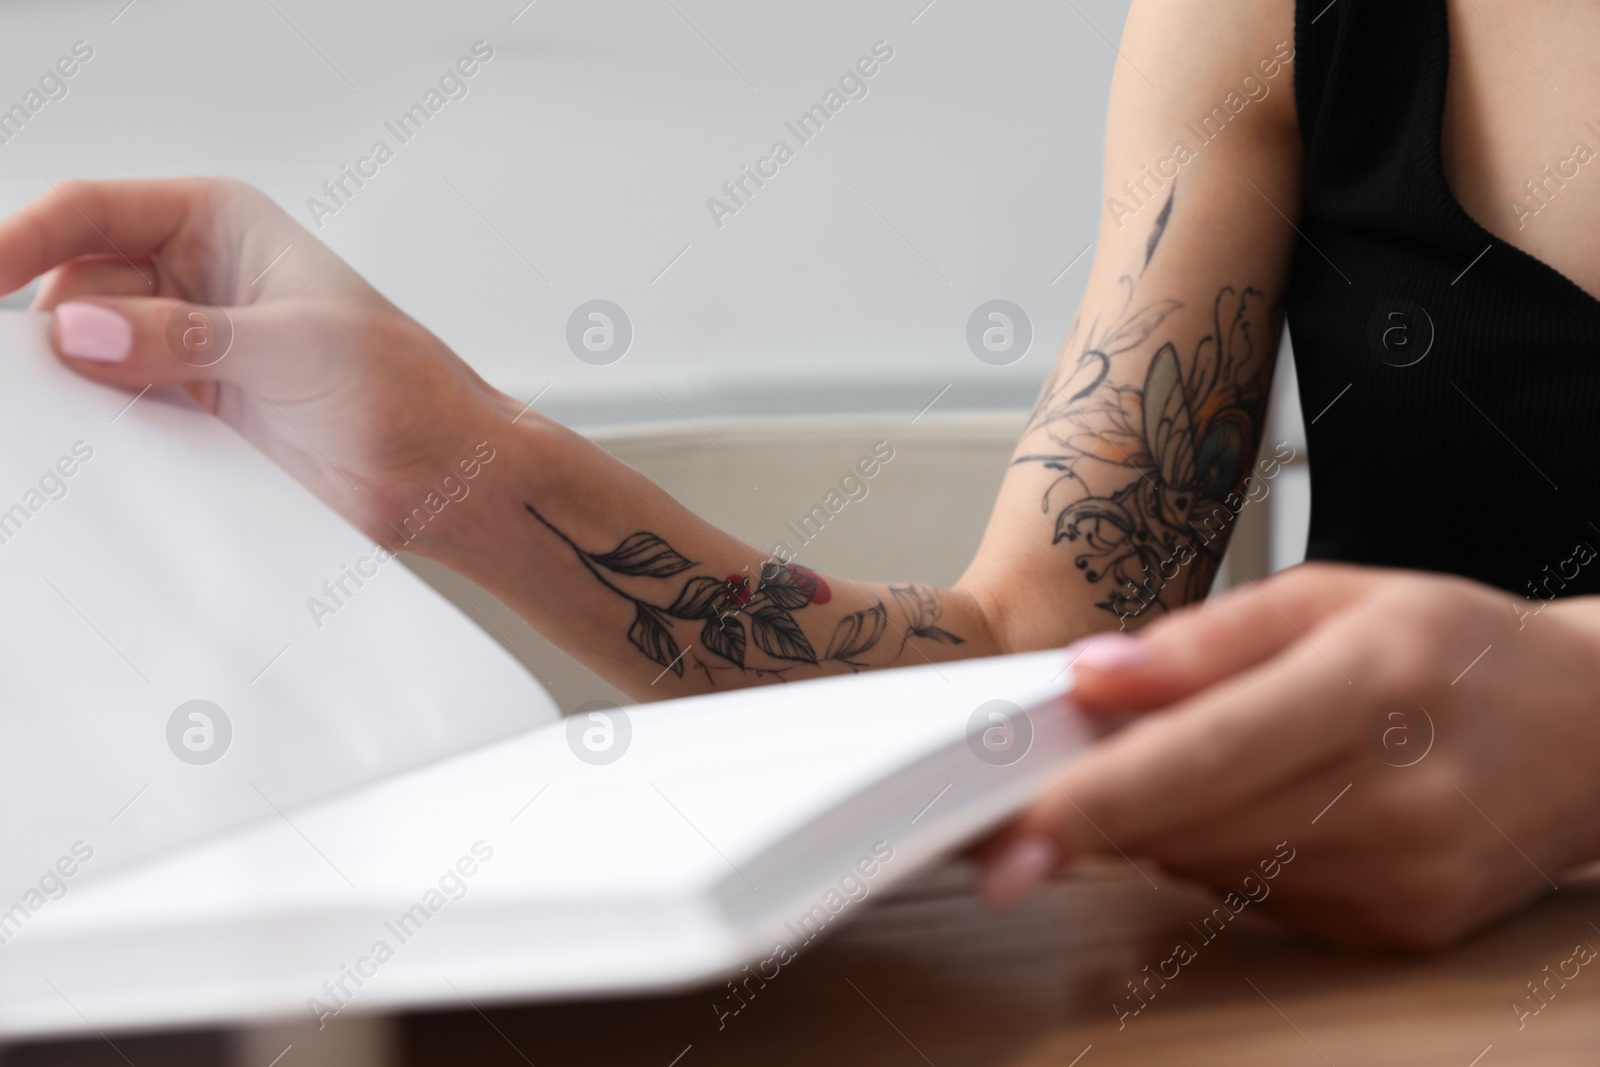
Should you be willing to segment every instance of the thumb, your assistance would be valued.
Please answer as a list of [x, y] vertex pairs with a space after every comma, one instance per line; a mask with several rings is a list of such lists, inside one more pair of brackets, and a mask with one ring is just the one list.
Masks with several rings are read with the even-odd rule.
[[224, 376], [219, 368], [234, 346], [234, 321], [228, 309], [182, 302], [171, 298], [107, 298], [68, 301], [56, 306], [50, 336], [58, 354], [75, 370], [94, 380], [131, 387], [210, 381]]

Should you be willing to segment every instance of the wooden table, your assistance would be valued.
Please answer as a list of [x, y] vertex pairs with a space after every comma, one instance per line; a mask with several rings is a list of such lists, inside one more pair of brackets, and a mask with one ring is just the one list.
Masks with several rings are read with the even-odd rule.
[[[1600, 1064], [1600, 959], [1583, 968], [1564, 988], [1551, 978], [1548, 1004], [1518, 1027], [1512, 1000], [1533, 1006], [1525, 983], [1542, 981], [1584, 941], [1600, 947], [1600, 875], [1580, 876], [1523, 914], [1445, 954], [1415, 957], [1333, 951], [1276, 928], [1246, 909], [1208, 942], [1194, 929], [1217, 903], [1209, 894], [1148, 867], [1143, 872], [1120, 861], [1084, 863], [1036, 899], [1007, 914], [989, 914], [974, 901], [972, 871], [963, 864], [941, 869], [886, 898], [865, 901], [853, 922], [783, 967], [734, 1014], [718, 1018], [737, 1004], [723, 987], [664, 997], [416, 1014], [380, 1028], [406, 1067], [691, 1067], [879, 1064], [948, 1067], [1093, 1067], [1206, 1065], [1296, 1067], [1483, 1067]], [[224, 1032], [99, 1038], [14, 1048], [0, 1055], [0, 1067], [265, 1067], [278, 1042], [241, 1052]], [[1126, 984], [1160, 968], [1180, 940], [1196, 954], [1139, 1012], [1119, 1021], [1113, 1003], [1136, 1007]], [[346, 1067], [392, 1060], [354, 1053], [319, 1059]], [[284, 1054], [278, 1067], [291, 1067], [306, 1048]]]
[[[403, 1022], [407, 1065], [675, 1067], [854, 1064], [1035, 1067], [1224, 1064], [1450, 1067], [1600, 1063], [1600, 959], [1561, 988], [1552, 978], [1549, 1004], [1519, 1025], [1509, 1003], [1570, 957], [1577, 942], [1600, 944], [1600, 878], [1582, 877], [1516, 918], [1447, 953], [1423, 958], [1331, 951], [1244, 912], [1207, 943], [1192, 927], [1217, 903], [1197, 887], [1119, 861], [1081, 866], [1039, 898], [1008, 914], [990, 915], [975, 902], [970, 868], [948, 867], [864, 910], [852, 924], [785, 966], [718, 1029], [718, 1008], [737, 1004], [724, 988], [659, 998], [476, 1010], [413, 1016]], [[1136, 1014], [1119, 1021], [1112, 1002], [1137, 1007], [1125, 984], [1167, 959], [1178, 940], [1195, 947], [1195, 957]]]

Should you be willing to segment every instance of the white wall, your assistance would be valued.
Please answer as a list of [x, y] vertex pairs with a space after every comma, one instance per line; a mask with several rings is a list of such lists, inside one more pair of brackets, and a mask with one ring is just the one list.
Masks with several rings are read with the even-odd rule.
[[[19, 99], [75, 40], [91, 44], [95, 57], [0, 152], [0, 210], [12, 210], [63, 178], [226, 172], [259, 184], [304, 223], [321, 185], [384, 138], [396, 152], [316, 233], [504, 390], [539, 401], [540, 410], [577, 425], [794, 413], [916, 413], [937, 395], [939, 412], [1026, 406], [1070, 323], [1088, 267], [1096, 222], [1105, 101], [1126, 1], [821, 0], [784, 5], [715, 0], [465, 0], [453, 3], [377, 0], [8, 0], [0, 11], [0, 109]], [[1020, 304], [1034, 323], [1033, 348], [1011, 367], [982, 364], [966, 347], [965, 324], [976, 305], [998, 297]], [[636, 331], [630, 352], [609, 367], [582, 363], [566, 347], [567, 319], [579, 304], [600, 297], [622, 306]], [[481, 38], [495, 56], [405, 145], [385, 129]], [[785, 129], [880, 39], [895, 52], [810, 144]], [[796, 154], [737, 214], [715, 225], [706, 201], [782, 137]]]
[[[963, 408], [1025, 403], [1070, 321], [1089, 259], [1051, 283], [1094, 236], [1103, 111], [1125, 0], [1092, 0], [988, 3], [915, 0], [829, 0], [780, 6], [716, 0], [538, 0], [511, 23], [527, 0], [452, 2], [138, 0], [112, 23], [126, 0], [9, 0], [0, 11], [0, 104], [7, 105], [77, 39], [89, 41], [96, 56], [12, 143], [0, 146], [0, 210], [15, 207], [64, 177], [228, 172], [259, 184], [304, 222], [320, 184], [385, 137], [397, 154], [318, 234], [503, 388], [528, 396], [555, 382], [540, 407], [574, 420], [676, 417], [650, 381], [690, 415], [723, 411], [917, 409], [953, 381], [940, 405]], [[1036, 322], [1034, 350], [1012, 368], [984, 366], [965, 347], [964, 326], [976, 304], [999, 296], [1020, 304]], [[570, 311], [595, 296], [616, 301], [633, 319], [637, 340], [620, 364], [593, 368], [572, 357], [563, 340]], [[384, 129], [481, 37], [496, 57], [405, 146]], [[815, 140], [803, 146], [784, 129], [879, 39], [895, 54]], [[796, 157], [719, 231], [705, 201], [783, 136]]]

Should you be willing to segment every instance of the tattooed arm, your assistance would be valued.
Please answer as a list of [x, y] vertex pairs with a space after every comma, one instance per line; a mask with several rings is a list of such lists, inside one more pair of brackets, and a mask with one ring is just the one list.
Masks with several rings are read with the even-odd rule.
[[[697, 518], [635, 471], [494, 390], [256, 190], [222, 179], [64, 184], [0, 224], [0, 292], [48, 272], [35, 307], [56, 312], [52, 336], [60, 353], [83, 375], [133, 389], [178, 382], [375, 540], [431, 556], [476, 580], [576, 657], [640, 698], [1058, 645], [1095, 630], [1131, 624], [1205, 591], [1254, 457], [1290, 250], [1298, 181], [1284, 0], [1227, 0], [1226, 10], [1174, 0], [1139, 0], [1130, 18], [1114, 83], [1107, 154], [1107, 212], [1082, 311], [1022, 439], [978, 558], [954, 590], [849, 581], [776, 561]], [[194, 348], [216, 321], [232, 331], [222, 357]]]
[[646, 698], [997, 652], [970, 600], [918, 584], [863, 582], [823, 575], [762, 553], [695, 517], [657, 486], [572, 432], [550, 422], [521, 419], [509, 433], [511, 409], [496, 439], [496, 451], [512, 453], [485, 465], [474, 494], [489, 490], [473, 514], [491, 519], [479, 528], [434, 543], [433, 555], [492, 589], [541, 630], [624, 689]]
[[[855, 582], [780, 563], [696, 519], [649, 482], [558, 425], [524, 418], [513, 460], [493, 465], [503, 481], [492, 527], [445, 547], [442, 558], [510, 600], [533, 624], [632, 693], [648, 696], [1059, 645], [1097, 630], [1133, 626], [1206, 592], [1238, 512], [1253, 493], [1251, 477], [1281, 323], [1280, 305], [1295, 232], [1278, 210], [1297, 211], [1299, 149], [1292, 108], [1292, 34], [1277, 0], [1243, 0], [1224, 30], [1196, 5], [1138, 3], [1130, 17], [1122, 51], [1163, 89], [1151, 85], [1128, 63], [1118, 65], [1109, 120], [1105, 210], [1095, 262], [1078, 320], [1026, 426], [978, 557], [955, 590]], [[1197, 141], [1202, 120], [1216, 129], [1211, 144]]]
[[1108, 119], [1104, 204], [1096, 258], [1076, 320], [1022, 435], [979, 554], [957, 587], [979, 601], [997, 643], [1006, 648], [1044, 647], [1107, 628], [1131, 629], [1207, 592], [1237, 517], [1288, 450], [1256, 459], [1281, 324], [1285, 285], [1296, 236], [1289, 220], [1299, 212], [1300, 149], [1293, 106], [1293, 37], [1289, 6], [1274, 0], [1231, 2], [1225, 24], [1213, 7], [1147, 1], [1134, 4], [1124, 33]]

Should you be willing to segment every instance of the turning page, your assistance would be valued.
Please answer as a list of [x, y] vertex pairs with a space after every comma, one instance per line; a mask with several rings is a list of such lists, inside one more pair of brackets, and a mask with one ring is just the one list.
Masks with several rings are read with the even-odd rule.
[[223, 423], [175, 391], [125, 392], [83, 380], [59, 363], [48, 346], [48, 315], [0, 312], [0, 794], [4, 847], [0, 852], [0, 942], [74, 887], [134, 858], [252, 820], [279, 819], [294, 806], [555, 720], [559, 711], [523, 666], [394, 558], [388, 557]]

